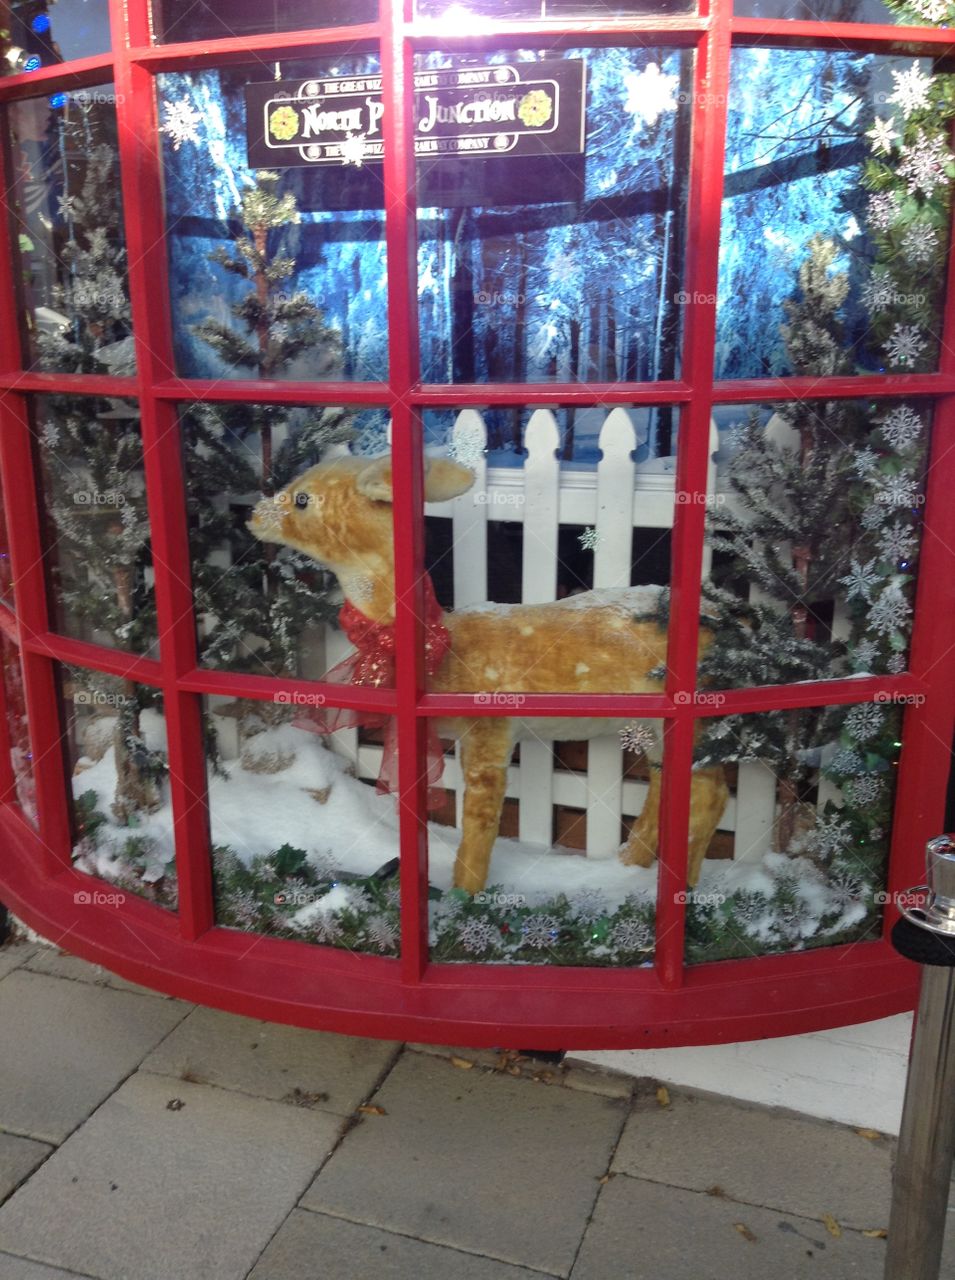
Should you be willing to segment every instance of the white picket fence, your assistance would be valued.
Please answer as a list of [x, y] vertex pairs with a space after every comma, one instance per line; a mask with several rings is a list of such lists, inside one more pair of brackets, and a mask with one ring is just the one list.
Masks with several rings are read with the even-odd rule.
[[[632, 458], [638, 442], [633, 422], [625, 408], [609, 410], [599, 435], [601, 460], [594, 471], [562, 469], [557, 454], [560, 441], [556, 417], [547, 409], [534, 411], [526, 431], [524, 468], [488, 468], [482, 453], [488, 435], [480, 411], [469, 409], [459, 413], [451, 437], [464, 457], [477, 458], [475, 487], [451, 503], [426, 505], [426, 515], [452, 521], [454, 607], [478, 604], [488, 600], [488, 521], [517, 521], [523, 524], [523, 601], [541, 603], [556, 599], [558, 535], [563, 524], [595, 529], [594, 587], [630, 586], [632, 529], [672, 529], [675, 506], [675, 458], [665, 458], [637, 465]], [[555, 769], [552, 751], [547, 743], [521, 742], [520, 764], [509, 769], [507, 795], [519, 801], [519, 839], [547, 847], [552, 843], [554, 805], [586, 811], [586, 856], [597, 859], [613, 856], [620, 844], [621, 817], [640, 814], [647, 784], [623, 778], [623, 755], [616, 733], [589, 741], [587, 775]], [[756, 762], [740, 765], [737, 792], [728, 803], [719, 829], [733, 833], [736, 859], [758, 860], [771, 845], [776, 809], [777, 779], [769, 767]], [[356, 730], [345, 730], [335, 735], [334, 747], [352, 760], [359, 777], [378, 777], [382, 748], [359, 744]], [[443, 784], [458, 793], [457, 813], [460, 821], [462, 780], [457, 758], [446, 758]], [[326, 638], [326, 661], [331, 665], [349, 650], [345, 638], [330, 628]], [[717, 431], [712, 428], [708, 494], [717, 494]], [[703, 572], [710, 568], [707, 551]]]

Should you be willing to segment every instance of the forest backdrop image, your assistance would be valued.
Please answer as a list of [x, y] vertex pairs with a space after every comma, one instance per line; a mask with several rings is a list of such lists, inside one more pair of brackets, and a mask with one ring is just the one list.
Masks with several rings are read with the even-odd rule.
[[[934, 364], [953, 163], [944, 134], [955, 111], [951, 80], [921, 60], [755, 51], [733, 69], [741, 87], [730, 117], [720, 316], [721, 361], [740, 372], [850, 375], [861, 368], [926, 369]], [[553, 190], [580, 197], [507, 206], [507, 171], [486, 174], [499, 202], [492, 209], [462, 203], [461, 178], [421, 177], [449, 201], [423, 210], [418, 284], [431, 309], [429, 376], [507, 378], [518, 365], [540, 377], [670, 376], [677, 369], [682, 280], [683, 56], [589, 51], [588, 156], [552, 169]], [[856, 401], [734, 408], [725, 419], [721, 480], [736, 503], [710, 520], [716, 634], [704, 678], [745, 685], [906, 670], [930, 418], [921, 403]], [[240, 73], [165, 77], [161, 103], [180, 372], [198, 376], [349, 378], [384, 375], [384, 264], [380, 209], [362, 206], [379, 180], [369, 165], [279, 174], [243, 169]], [[710, 863], [687, 913], [692, 959], [866, 938], [877, 926], [899, 748], [899, 708], [865, 705], [759, 717], [715, 717], [696, 763], [761, 764], [775, 775], [780, 811], [769, 856], [756, 864]], [[398, 940], [397, 829], [392, 801], [375, 795], [314, 735], [295, 727], [282, 701], [222, 704], [206, 703], [209, 804], [221, 922], [393, 955]], [[335, 612], [334, 584], [306, 558], [264, 550], [244, 528], [250, 505], [332, 450], [383, 451], [381, 416], [244, 403], [184, 407], [182, 426], [200, 643], [206, 663], [281, 677], [303, 675], [303, 635]], [[136, 407], [123, 402], [55, 396], [33, 401], [55, 626], [82, 639], [144, 653], [155, 649], [152, 565]], [[599, 964], [641, 963], [652, 950], [655, 873], [500, 841], [505, 873], [490, 904], [446, 890], [455, 832], [431, 825], [432, 940], [440, 957]], [[157, 692], [78, 669], [63, 669], [79, 865], [169, 906], [176, 902], [163, 716]], [[45, 141], [31, 121], [22, 188], [40, 235], [52, 235], [62, 272], [48, 296], [63, 318], [35, 339], [50, 367], [102, 372], [129, 347], [129, 306], [113, 164], [104, 150], [61, 170], [55, 139], [90, 122], [50, 107]], [[601, 414], [563, 420], [565, 464], [592, 467]], [[502, 418], [489, 459], [521, 466], [521, 430]], [[647, 424], [637, 461], [673, 450], [672, 426], [659, 416]], [[445, 444], [448, 426], [429, 417], [430, 444]], [[623, 744], [638, 758], [647, 745], [636, 727]], [[33, 308], [45, 275], [23, 275]], [[619, 144], [619, 119], [629, 122], [633, 159]]]

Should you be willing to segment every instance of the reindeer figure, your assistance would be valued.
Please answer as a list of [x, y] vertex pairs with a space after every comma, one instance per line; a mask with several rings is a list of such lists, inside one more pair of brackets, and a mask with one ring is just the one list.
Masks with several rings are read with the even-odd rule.
[[[633, 620], [651, 587], [591, 591], [556, 603], [476, 606], [441, 615], [451, 645], [427, 684], [430, 691], [483, 694], [557, 692], [661, 692], [662, 682], [648, 674], [666, 661], [667, 634], [654, 623]], [[348, 602], [373, 623], [388, 624], [395, 620], [391, 458], [342, 457], [312, 467], [283, 491], [258, 503], [248, 528], [261, 540], [283, 544], [308, 554], [335, 573]], [[439, 735], [460, 740], [465, 785], [461, 841], [456, 858], [453, 884], [474, 894], [484, 888], [505, 797], [507, 769], [515, 743], [523, 739], [578, 741], [613, 732], [623, 723], [607, 719], [491, 717], [438, 719]], [[689, 884], [696, 885], [706, 850], [724, 810], [729, 793], [721, 767], [695, 770], [692, 777]], [[657, 855], [661, 777], [658, 745], [645, 805], [620, 856], [623, 863], [649, 867]], [[427, 502], [443, 502], [464, 494], [474, 482], [473, 472], [449, 459], [427, 461], [424, 491]]]

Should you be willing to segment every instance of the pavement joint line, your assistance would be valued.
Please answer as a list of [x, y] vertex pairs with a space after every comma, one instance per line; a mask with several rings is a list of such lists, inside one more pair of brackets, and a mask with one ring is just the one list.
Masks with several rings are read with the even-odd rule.
[[[701, 1196], [730, 1204], [735, 1204], [772, 1213], [777, 1213], [817, 1225], [824, 1226], [822, 1215], [818, 1217], [812, 1217], [796, 1210], [775, 1205], [769, 1205], [740, 1199], [725, 1192], [719, 1196], [711, 1195], [708, 1190], [646, 1177], [641, 1177], [622, 1171], [611, 1173], [611, 1180], [622, 1178], [638, 1183], [643, 1182], [655, 1186], [660, 1186]], [[853, 1227], [836, 1218], [842, 1231], [860, 1235], [866, 1230], [887, 1229], [888, 1223], [875, 1223], [866, 1227]], [[955, 1212], [955, 1205], [950, 1205], [947, 1212]]]
[[[231, 1095], [287, 1107], [296, 1107], [300, 1104], [287, 1102], [282, 1098], [277, 1098], [257, 1093], [252, 1093], [245, 1089], [219, 1083], [197, 1076], [188, 1078], [184, 1076], [154, 1069], [141, 1063], [133, 1074], [149, 1075], [173, 1083], [183, 1083], [201, 1088], [209, 1088]], [[318, 1114], [325, 1114], [344, 1121], [352, 1118], [353, 1112], [340, 1112], [317, 1107], [303, 1107], [299, 1109], [312, 1111]]]
[[19, 1261], [26, 1261], [42, 1266], [54, 1271], [61, 1270], [66, 1274], [85, 1280], [108, 1280], [107, 1277], [88, 1272], [79, 1272], [74, 1267], [59, 1268], [57, 1264], [52, 1264], [42, 1259], [25, 1254], [17, 1254], [4, 1250], [0, 1250], [0, 1262], [5, 1257], [12, 1258]]
[[517, 1269], [523, 1269], [547, 1280], [569, 1280], [571, 1269], [559, 1272], [541, 1269], [528, 1262], [516, 1262], [512, 1259], [495, 1254], [482, 1252], [442, 1240], [438, 1240], [404, 1231], [359, 1219], [349, 1217], [345, 1214], [326, 1208], [320, 1210], [299, 1204], [299, 1210], [317, 1217], [324, 1217], [349, 1223], [356, 1226], [368, 1228], [398, 1237], [445, 1249], [462, 1254], [504, 1264]]
[[575, 1251], [568, 1275], [572, 1276], [577, 1264], [588, 1232], [592, 1224], [601, 1195], [614, 1176], [612, 1170], [613, 1162], [616, 1157], [625, 1129], [636, 1109], [634, 1096], [632, 1093], [627, 1106], [620, 1109], [623, 1113], [621, 1123], [604, 1173], [595, 1180], [596, 1191]]

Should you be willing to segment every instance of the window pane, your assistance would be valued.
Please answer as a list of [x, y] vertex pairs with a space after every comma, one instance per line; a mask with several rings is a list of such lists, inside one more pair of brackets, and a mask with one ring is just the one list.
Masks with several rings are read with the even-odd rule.
[[35, 825], [37, 821], [36, 798], [32, 748], [26, 709], [22, 667], [17, 647], [4, 633], [0, 632], [0, 657], [3, 669], [2, 673], [11, 764], [17, 800], [28, 819]]
[[0, 64], [0, 75], [26, 72], [68, 61], [107, 52], [110, 47], [108, 0], [14, 0], [0, 8], [0, 18], [5, 28], [3, 46], [6, 54]]
[[742, 716], [718, 716], [701, 720], [696, 749], [696, 770], [724, 770], [732, 792], [717, 836], [687, 905], [687, 958], [698, 963], [879, 938], [902, 720], [902, 707], [878, 700], [847, 706], [800, 709]]
[[417, 0], [416, 11], [419, 17], [445, 21], [449, 31], [457, 33], [467, 29], [471, 19], [476, 19], [472, 27], [479, 33], [490, 20], [604, 18], [627, 17], [647, 15], [664, 16], [674, 13], [688, 12], [694, 7], [691, 0], [469, 0], [465, 3], [454, 3], [450, 0]]
[[68, 372], [126, 375], [135, 372], [116, 139], [115, 97], [111, 85], [11, 103], [9, 113], [14, 177], [11, 204], [19, 247], [26, 366]]
[[138, 408], [128, 401], [59, 396], [34, 397], [32, 426], [38, 458], [53, 628], [75, 638], [155, 657], [156, 627], [153, 571]]
[[838, 52], [738, 48], [733, 51], [725, 197], [723, 208], [716, 373], [723, 378], [801, 374], [903, 373], [936, 369], [946, 270], [952, 157], [949, 147], [952, 77], [929, 60]]
[[717, 491], [708, 514], [707, 553], [710, 577], [704, 584], [706, 650], [700, 666], [701, 682], [721, 688], [783, 683], [866, 674], [898, 674], [906, 669], [924, 508], [924, 475], [932, 410], [919, 402], [799, 401], [775, 406], [722, 408]]
[[[679, 376], [686, 173], [689, 147], [692, 55], [681, 51], [603, 48], [549, 53], [535, 90], [549, 103], [553, 92], [546, 84], [558, 59], [585, 74], [585, 140], [582, 154], [522, 154], [510, 134], [498, 131], [489, 142], [515, 150], [513, 155], [450, 154], [419, 158], [419, 288], [423, 378], [431, 382], [660, 380]], [[470, 94], [516, 96], [515, 84], [534, 78], [534, 64], [546, 56], [512, 51], [483, 57], [478, 67], [493, 67], [494, 85]], [[419, 73], [464, 65], [441, 54], [418, 55]], [[568, 83], [556, 114], [546, 107], [554, 129], [572, 107], [575, 96]], [[520, 146], [549, 144], [528, 125]], [[427, 87], [421, 109], [430, 111]], [[484, 145], [486, 136], [465, 139]]]
[[74, 837], [74, 864], [77, 869], [115, 884], [119, 888], [174, 910], [177, 900], [172, 809], [169, 794], [165, 720], [161, 695], [157, 690], [97, 672], [65, 665], [60, 670]]
[[205, 0], [197, 5], [194, 0], [153, 0], [152, 13], [157, 43], [182, 42], [215, 39], [374, 22], [378, 14], [377, 0], [350, 0], [345, 6], [337, 0], [274, 0], [264, 5], [258, 0]]
[[[281, 169], [273, 180], [268, 171], [250, 169], [247, 163], [245, 85], [270, 80], [273, 63], [158, 76], [174, 333], [178, 372], [193, 377], [329, 380], [379, 380], [387, 377], [387, 317], [384, 221], [381, 166], [308, 165]], [[281, 76], [286, 80], [376, 73], [376, 57], [282, 63]]]
[[951, 17], [947, 0], [913, 0], [908, 4], [894, 4], [890, 7], [879, 0], [810, 0], [756, 0], [735, 0], [736, 15], [768, 19], [789, 19], [803, 21], [844, 22], [861, 22], [878, 24], [927, 25], [941, 25]]
[[397, 812], [394, 797], [377, 793], [397, 777], [395, 727], [388, 717], [360, 731], [353, 722], [330, 733], [334, 725], [351, 718], [325, 706], [322, 698], [278, 693], [270, 703], [210, 697], [206, 700], [209, 798], [217, 920], [232, 927], [383, 955], [397, 955], [400, 941]]

